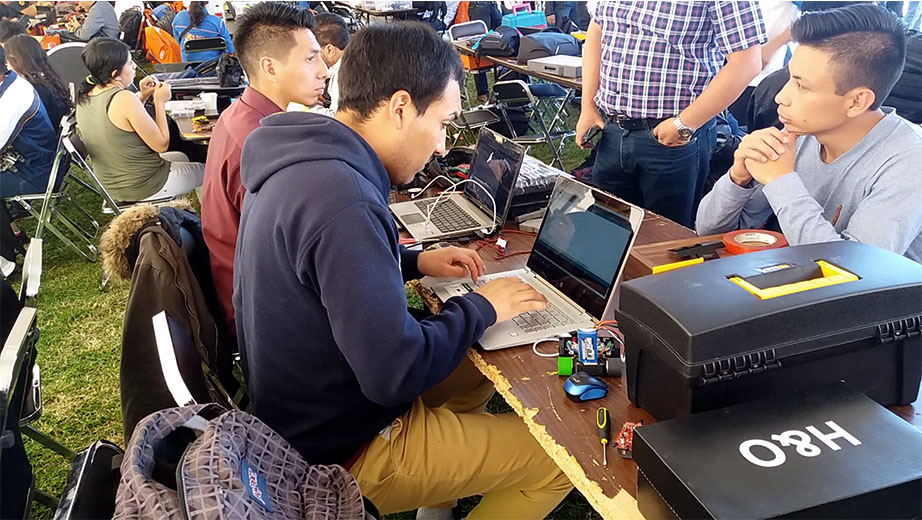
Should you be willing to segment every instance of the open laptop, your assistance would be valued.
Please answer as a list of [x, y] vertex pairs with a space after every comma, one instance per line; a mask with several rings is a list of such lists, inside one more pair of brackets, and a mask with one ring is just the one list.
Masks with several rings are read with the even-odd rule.
[[580, 182], [567, 175], [559, 175], [549, 205], [525, 268], [481, 277], [476, 284], [469, 279], [423, 278], [422, 283], [431, 288], [442, 301], [454, 296], [466, 294], [486, 282], [501, 277], [517, 276], [531, 285], [549, 300], [549, 307], [543, 311], [524, 313], [510, 320], [495, 324], [487, 329], [479, 342], [484, 350], [493, 350], [530, 343], [585, 327], [594, 327], [612, 304], [612, 297], [643, 219], [643, 209]]
[[[429, 206], [435, 203], [436, 197], [389, 204], [390, 209], [404, 228], [418, 241], [427, 241], [467, 235], [483, 229], [501, 228], [505, 222], [513, 195], [517, 177], [525, 155], [525, 148], [509, 139], [484, 127], [480, 132], [468, 176], [477, 181], [461, 184], [459, 193], [443, 196], [432, 210], [430, 220], [426, 221]], [[490, 195], [495, 199], [495, 215]]]

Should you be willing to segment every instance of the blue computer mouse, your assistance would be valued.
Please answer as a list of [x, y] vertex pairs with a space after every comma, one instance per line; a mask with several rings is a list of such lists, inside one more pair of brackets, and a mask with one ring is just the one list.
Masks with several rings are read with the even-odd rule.
[[568, 398], [575, 402], [582, 402], [602, 398], [607, 394], [608, 386], [603, 381], [583, 372], [577, 372], [568, 377], [564, 383], [563, 388]]

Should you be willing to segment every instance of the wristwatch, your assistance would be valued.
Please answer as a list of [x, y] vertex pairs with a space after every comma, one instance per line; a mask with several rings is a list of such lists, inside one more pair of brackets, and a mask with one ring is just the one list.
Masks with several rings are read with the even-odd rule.
[[688, 126], [683, 123], [678, 115], [674, 117], [673, 122], [679, 136], [680, 137], [685, 140], [689, 140], [693, 135], [694, 129]]

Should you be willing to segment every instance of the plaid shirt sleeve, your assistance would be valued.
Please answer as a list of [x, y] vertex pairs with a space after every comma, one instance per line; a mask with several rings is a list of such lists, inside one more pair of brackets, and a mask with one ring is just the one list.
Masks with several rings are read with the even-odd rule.
[[709, 16], [714, 27], [716, 40], [720, 51], [725, 56], [729, 54], [743, 50], [755, 45], [764, 43], [768, 40], [761, 13], [756, 1], [742, 0], [721, 0], [710, 4]]

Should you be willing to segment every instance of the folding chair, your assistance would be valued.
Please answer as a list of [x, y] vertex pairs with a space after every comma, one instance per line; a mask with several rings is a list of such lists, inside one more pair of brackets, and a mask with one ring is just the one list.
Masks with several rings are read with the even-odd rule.
[[120, 468], [124, 453], [122, 449], [107, 441], [99, 440], [77, 454], [68, 474], [57, 509], [54, 516], [55, 520], [75, 520], [93, 518], [111, 518], [114, 513], [116, 496], [121, 475]]
[[84, 42], [72, 42], [55, 46], [47, 51], [48, 61], [52, 68], [68, 89], [71, 95], [72, 101], [76, 101], [76, 92], [77, 88], [90, 73], [84, 64], [82, 58], [82, 53], [87, 44]]
[[472, 21], [466, 22], [453, 25], [448, 28], [449, 39], [453, 42], [466, 41], [472, 39], [476, 39], [486, 34], [488, 30], [486, 23], [481, 20], [474, 20]]
[[484, 106], [483, 107], [462, 111], [456, 119], [450, 122], [453, 134], [451, 147], [455, 146], [463, 139], [466, 145], [473, 145], [476, 141], [480, 130], [484, 127], [501, 121], [500, 117], [491, 109]]
[[[478, 39], [484, 36], [488, 31], [486, 23], [480, 20], [472, 21], [453, 25], [448, 28], [449, 39], [453, 42], [465, 42]], [[474, 78], [478, 75], [485, 74], [487, 70], [494, 67], [493, 63], [476, 56], [460, 53], [459, 52], [462, 64], [467, 74]], [[471, 107], [467, 97], [463, 97], [464, 106], [470, 109]]]
[[[34, 362], [31, 372], [31, 377], [23, 398], [19, 424], [23, 433], [45, 447], [68, 459], [73, 459], [75, 453], [56, 440], [32, 427], [31, 424], [35, 422], [41, 417], [42, 409], [42, 398], [40, 368], [38, 364]], [[42, 264], [42, 239], [32, 238], [24, 259], [20, 300], [25, 308], [34, 308], [36, 303], [41, 280]], [[34, 352], [39, 333], [35, 327], [30, 349]]]
[[[70, 158], [63, 141], [64, 131], [59, 139], [45, 193], [18, 195], [6, 199], [18, 203], [29, 212], [31, 216], [37, 219], [35, 238], [41, 239], [46, 228], [65, 244], [90, 262], [95, 262], [98, 252], [94, 242], [100, 228], [100, 224], [93, 215], [76, 203], [68, 193], [70, 182], [75, 181], [93, 191], [92, 188], [69, 174]], [[72, 218], [62, 211], [61, 202], [65, 203], [80, 215], [86, 226], [81, 225], [76, 219]], [[64, 232], [69, 231], [73, 239]]]
[[226, 52], [226, 43], [224, 39], [220, 37], [212, 37], [210, 38], [190, 38], [183, 42], [183, 47], [187, 57], [192, 53], [208, 51], [217, 51]]
[[[562, 128], [563, 119], [557, 115], [548, 123], [540, 108], [539, 99], [533, 93], [528, 84], [520, 80], [496, 82], [493, 87], [496, 104], [500, 111], [514, 142], [521, 144], [529, 148], [538, 144], [547, 144], [554, 156], [553, 162], [559, 169], [564, 170], [560, 155], [567, 137], [572, 137], [576, 133]], [[519, 108], [524, 110], [528, 119], [529, 129], [537, 127], [539, 133], [528, 133], [520, 136], [516, 131], [509, 115], [509, 108]]]
[[34, 485], [34, 475], [25, 454], [21, 432], [6, 429], [12, 414], [20, 413], [32, 384], [29, 377], [34, 357], [34, 346], [38, 336], [38, 332], [35, 326], [36, 318], [36, 309], [32, 307], [23, 307], [0, 352], [0, 433], [0, 460], [4, 464], [0, 469], [5, 477], [3, 502], [3, 509], [7, 514], [12, 510], [23, 511], [23, 518], [31, 518], [31, 502], [35, 500], [52, 509], [57, 508], [58, 500], [49, 493], [36, 489]]
[[103, 197], [104, 203], [111, 211], [117, 215], [122, 213], [125, 209], [138, 204], [144, 204], [163, 205], [179, 197], [166, 197], [158, 199], [142, 201], [119, 202], [115, 200], [103, 185], [88, 162], [88, 153], [85, 145], [77, 133], [75, 126], [71, 126], [66, 134], [62, 132], [62, 141], [73, 162], [85, 171], [95, 186], [92, 188]]
[[178, 324], [169, 317], [164, 310], [152, 317], [152, 321], [162, 373], [170, 392], [178, 406], [215, 402], [228, 409], [237, 408], [230, 396], [218, 380], [216, 372], [212, 368], [206, 366], [190, 335], [181, 329]]

